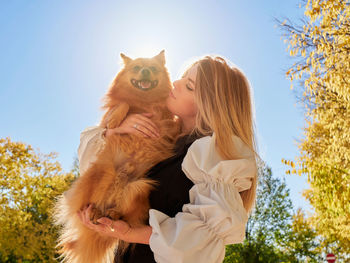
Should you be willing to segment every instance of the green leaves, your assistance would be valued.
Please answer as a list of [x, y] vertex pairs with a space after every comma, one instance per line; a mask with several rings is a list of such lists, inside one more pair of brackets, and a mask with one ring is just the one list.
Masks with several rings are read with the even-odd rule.
[[225, 263], [246, 262], [274, 262], [319, 262], [319, 256], [318, 244], [316, 241], [317, 234], [304, 219], [301, 209], [293, 216], [292, 204], [285, 181], [272, 176], [271, 169], [265, 165], [259, 166], [259, 181], [257, 191], [257, 199], [255, 208], [247, 223], [246, 238], [243, 244], [230, 245], [226, 247], [226, 252]]

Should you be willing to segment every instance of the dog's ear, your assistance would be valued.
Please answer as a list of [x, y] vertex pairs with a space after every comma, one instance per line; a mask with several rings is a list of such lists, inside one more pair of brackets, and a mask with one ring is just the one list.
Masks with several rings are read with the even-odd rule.
[[122, 58], [125, 65], [131, 62], [132, 60], [132, 59], [122, 53], [120, 53], [121, 58]]
[[165, 50], [162, 50], [159, 54], [153, 57], [153, 58], [157, 59], [163, 66], [165, 63]]

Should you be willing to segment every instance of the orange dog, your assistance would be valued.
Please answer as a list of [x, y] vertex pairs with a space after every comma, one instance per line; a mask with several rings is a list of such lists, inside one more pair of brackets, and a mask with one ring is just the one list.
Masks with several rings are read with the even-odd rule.
[[95, 204], [90, 217], [95, 224], [98, 218], [106, 216], [114, 220], [121, 218], [133, 226], [147, 223], [149, 206], [148, 196], [154, 184], [150, 179], [145, 178], [147, 171], [156, 164], [172, 156], [175, 139], [179, 132], [179, 126], [172, 113], [166, 108], [165, 101], [169, 94], [171, 88], [171, 84], [168, 72], [165, 66], [164, 50], [152, 58], [138, 58], [134, 60], [122, 54], [121, 55], [125, 65], [113, 81], [105, 97], [105, 103], [103, 107], [106, 111], [99, 126], [111, 128], [119, 126], [128, 113], [134, 113], [153, 112], [152, 121], [160, 128], [160, 138], [147, 138], [129, 134], [116, 134], [107, 138], [105, 146], [99, 153], [95, 162], [74, 182], [69, 190], [59, 198], [55, 208], [55, 224], [63, 226], [59, 239], [58, 247], [60, 247], [61, 256], [65, 262], [94, 263], [113, 262], [114, 250], [118, 244], [118, 252], [122, 253], [128, 244], [109, 237], [102, 236], [84, 226], [77, 217], [77, 212], [89, 203]]

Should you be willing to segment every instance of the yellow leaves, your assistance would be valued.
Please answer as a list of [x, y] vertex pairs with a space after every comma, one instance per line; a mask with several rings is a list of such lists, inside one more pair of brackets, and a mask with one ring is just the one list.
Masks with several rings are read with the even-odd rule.
[[286, 165], [290, 166], [292, 169], [293, 170], [288, 170], [287, 169], [286, 174], [297, 174], [298, 172], [298, 170], [297, 170], [294, 162], [289, 160], [282, 159], [281, 162]]
[[74, 177], [72, 173], [62, 174], [60, 165], [52, 159], [54, 155], [44, 155], [36, 154], [30, 146], [22, 143], [12, 142], [9, 137], [5, 139], [0, 139], [0, 154], [1, 152], [0, 174], [5, 176], [0, 177], [0, 183], [2, 191], [0, 194], [0, 261], [4, 261], [10, 255], [17, 263], [19, 259], [32, 260], [43, 262], [56, 262], [54, 259], [55, 235], [56, 231], [51, 224], [49, 216], [51, 208], [53, 204], [54, 197], [60, 194], [67, 188]]
[[[324, 235], [331, 235], [337, 239], [345, 250], [350, 251], [350, 245], [348, 241], [350, 236], [350, 228], [343, 225], [350, 225], [349, 209], [350, 205], [350, 188], [345, 186], [350, 185], [350, 64], [349, 56], [350, 38], [350, 1], [334, 1], [308, 0], [304, 14], [308, 18], [303, 26], [289, 31], [288, 49], [290, 56], [301, 58], [301, 62], [293, 65], [286, 73], [291, 81], [302, 79], [303, 83], [302, 100], [306, 108], [305, 117], [306, 126], [304, 130], [305, 138], [298, 143], [300, 154], [296, 162], [283, 160], [281, 161], [290, 167], [286, 174], [296, 173], [300, 175], [307, 174], [311, 189], [304, 194], [315, 209], [315, 222], [317, 222], [318, 228]], [[305, 43], [309, 43], [308, 49], [305, 51]]]
[[291, 166], [293, 168], [295, 168], [295, 165], [293, 161], [282, 159], [281, 161], [283, 164]]

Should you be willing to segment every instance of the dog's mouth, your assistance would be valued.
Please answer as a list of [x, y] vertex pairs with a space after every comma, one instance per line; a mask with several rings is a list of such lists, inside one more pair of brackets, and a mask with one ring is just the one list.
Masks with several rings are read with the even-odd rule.
[[140, 89], [145, 91], [148, 90], [149, 90], [157, 86], [158, 82], [158, 80], [150, 81], [152, 80], [144, 79], [139, 80], [133, 79], [131, 79], [131, 82], [133, 86]]

